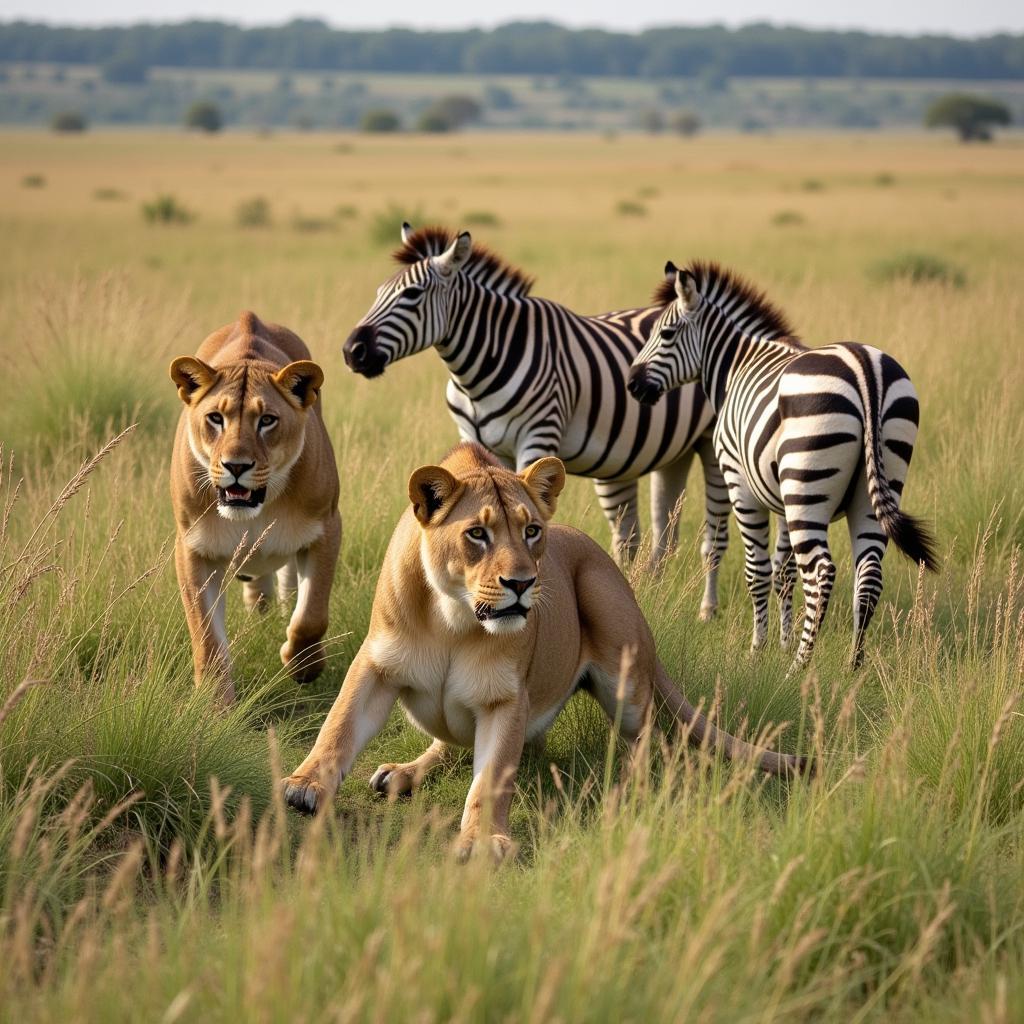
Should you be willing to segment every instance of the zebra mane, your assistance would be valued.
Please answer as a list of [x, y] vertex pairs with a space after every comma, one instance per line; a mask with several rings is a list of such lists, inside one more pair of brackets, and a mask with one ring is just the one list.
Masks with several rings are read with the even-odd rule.
[[[742, 319], [744, 331], [773, 335], [776, 340], [789, 342], [798, 347], [802, 347], [786, 315], [769, 300], [763, 291], [733, 271], [713, 261], [698, 260], [691, 263], [686, 269], [694, 278], [698, 293], [726, 313], [733, 311], [738, 319]], [[675, 283], [672, 277], [665, 276], [659, 284], [653, 296], [654, 304], [663, 306], [676, 299]]]
[[[463, 268], [463, 273], [494, 291], [507, 295], [522, 296], [529, 294], [534, 282], [532, 278], [487, 248], [474, 242], [469, 259]], [[411, 265], [429, 257], [441, 255], [455, 242], [456, 234], [441, 226], [429, 226], [416, 230], [392, 255], [398, 264]]]

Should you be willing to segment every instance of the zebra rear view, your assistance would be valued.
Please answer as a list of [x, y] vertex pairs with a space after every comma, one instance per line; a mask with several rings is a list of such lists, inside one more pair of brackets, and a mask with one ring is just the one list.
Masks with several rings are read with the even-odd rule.
[[[784, 316], [747, 282], [715, 264], [698, 262], [681, 271], [669, 262], [662, 297], [666, 303], [632, 369], [629, 390], [642, 403], [653, 404], [672, 388], [699, 378], [718, 418], [713, 439], [744, 545], [746, 582], [754, 605], [753, 651], [767, 642], [768, 595], [773, 586], [780, 603], [780, 638], [785, 646], [791, 639], [793, 586], [799, 568], [805, 603], [803, 628], [793, 667], [807, 663], [826, 611], [836, 573], [828, 541], [828, 523], [846, 515], [854, 564], [852, 666], [861, 665], [865, 634], [882, 590], [881, 561], [889, 541], [931, 571], [937, 567], [933, 540], [920, 522], [899, 509], [918, 428], [920, 406], [909, 376], [891, 356], [869, 346], [846, 342], [809, 350], [797, 340]], [[768, 558], [769, 511], [781, 516], [774, 557]]]

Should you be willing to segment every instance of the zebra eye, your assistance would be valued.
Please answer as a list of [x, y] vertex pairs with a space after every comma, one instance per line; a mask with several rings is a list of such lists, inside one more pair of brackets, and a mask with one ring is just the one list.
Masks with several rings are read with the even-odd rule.
[[403, 290], [402, 297], [409, 300], [415, 300], [421, 297], [424, 293], [424, 289], [414, 286], [409, 286]]
[[530, 524], [524, 529], [524, 534], [527, 539], [533, 539], [539, 536], [541, 532], [541, 528], [535, 524]]
[[261, 430], [270, 428], [278, 422], [278, 417], [268, 414], [260, 417], [258, 425]]
[[672, 326], [666, 326], [661, 329], [661, 335], [662, 339], [667, 340], [671, 339], [676, 332], [676, 328]]
[[486, 530], [480, 526], [471, 528], [467, 532], [467, 536], [476, 541], [486, 541], [488, 537]]
[[206, 415], [207, 423], [215, 427], [223, 427], [223, 416], [218, 412], [212, 412]]

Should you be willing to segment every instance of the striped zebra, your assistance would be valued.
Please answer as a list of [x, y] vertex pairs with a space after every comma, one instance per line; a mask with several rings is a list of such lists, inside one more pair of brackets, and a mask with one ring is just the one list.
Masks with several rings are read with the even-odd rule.
[[468, 232], [454, 236], [440, 227], [414, 231], [404, 224], [401, 247], [393, 254], [401, 269], [378, 289], [376, 300], [344, 344], [344, 358], [350, 369], [367, 377], [378, 377], [390, 363], [434, 346], [448, 367], [447, 404], [462, 439], [478, 442], [519, 470], [545, 455], [558, 455], [570, 473], [592, 478], [601, 507], [612, 527], [614, 553], [622, 564], [636, 557], [639, 535], [637, 508], [638, 478], [650, 473], [653, 535], [652, 565], [656, 566], [675, 543], [676, 509], [695, 450], [704, 465], [706, 522], [702, 548], [707, 572], [700, 618], [711, 618], [717, 607], [717, 568], [727, 540], [728, 495], [711, 444], [712, 413], [699, 386], [682, 387], [655, 411], [630, 401], [626, 389], [628, 370], [660, 308], [649, 307], [591, 316], [578, 315], [558, 303], [530, 295], [532, 280], [490, 251], [473, 243]]
[[[882, 590], [882, 557], [890, 540], [909, 557], [935, 571], [934, 543], [922, 523], [898, 510], [920, 420], [918, 398], [907, 374], [892, 357], [873, 347], [847, 342], [809, 350], [796, 339], [784, 316], [748, 283], [714, 263], [698, 262], [680, 271], [670, 261], [659, 297], [664, 306], [631, 370], [629, 392], [642, 403], [651, 405], [672, 389], [699, 379], [718, 418], [713, 439], [744, 545], [746, 580], [754, 607], [753, 651], [766, 642], [769, 591], [773, 585], [780, 601], [782, 644], [789, 645], [792, 621], [792, 594], [798, 567], [805, 599], [804, 625], [793, 668], [806, 664], [826, 611], [836, 572], [828, 544], [828, 523], [845, 514], [851, 541], [854, 569], [854, 627], [851, 665], [861, 665], [865, 634]], [[773, 560], [768, 560], [769, 511], [781, 516]]]

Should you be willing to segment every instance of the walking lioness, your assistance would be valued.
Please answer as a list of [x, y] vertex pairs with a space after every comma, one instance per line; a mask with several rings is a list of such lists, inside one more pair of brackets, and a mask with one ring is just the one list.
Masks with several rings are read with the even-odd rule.
[[323, 668], [323, 639], [328, 623], [328, 601], [341, 539], [338, 473], [318, 401], [323, 375], [302, 340], [285, 328], [262, 322], [248, 311], [206, 338], [195, 356], [175, 359], [169, 370], [183, 404], [172, 454], [171, 491], [177, 527], [176, 568], [191, 637], [196, 681], [212, 677], [227, 703], [234, 697], [224, 619], [225, 574], [230, 570], [243, 582], [246, 606], [264, 610], [274, 592], [274, 573], [281, 602], [298, 596], [280, 659], [299, 682], [315, 678]]
[[[804, 771], [803, 759], [752, 747], [712, 725], [680, 695], [657, 658], [651, 632], [629, 586], [609, 556], [593, 540], [573, 528], [549, 524], [566, 477], [558, 458], [541, 458], [517, 476], [477, 444], [462, 443], [441, 464], [418, 469], [409, 480], [410, 505], [393, 534], [377, 586], [369, 630], [311, 752], [285, 784], [285, 801], [298, 810], [312, 814], [327, 803], [365, 745], [383, 726], [397, 698], [414, 724], [435, 740], [414, 763], [380, 765], [370, 782], [381, 793], [407, 793], [442, 758], [448, 744], [474, 748], [474, 775], [462, 820], [459, 849], [467, 855], [478, 838], [485, 795], [491, 797], [491, 845], [498, 857], [508, 849], [508, 817], [514, 775], [526, 740], [544, 733], [577, 687], [588, 689], [627, 739], [636, 740], [644, 726], [655, 694], [679, 722], [689, 725], [691, 741], [722, 748], [726, 755], [754, 757], [763, 770], [777, 774]], [[631, 667], [624, 679], [618, 679], [623, 650], [630, 650]]]

